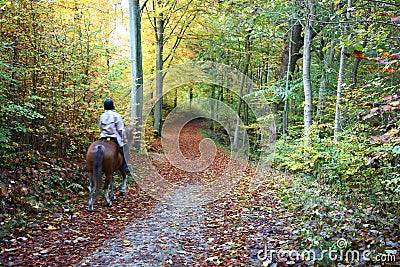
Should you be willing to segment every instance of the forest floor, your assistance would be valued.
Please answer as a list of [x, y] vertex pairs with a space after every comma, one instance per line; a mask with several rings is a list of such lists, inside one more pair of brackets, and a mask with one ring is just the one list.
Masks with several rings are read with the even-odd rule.
[[[118, 197], [111, 207], [103, 207], [101, 196], [93, 212], [87, 212], [86, 196], [77, 196], [81, 202], [71, 211], [62, 209], [52, 214], [44, 214], [41, 220], [16, 234], [7, 244], [1, 243], [0, 265], [5, 266], [387, 266], [400, 264], [398, 219], [379, 223], [370, 217], [376, 217], [372, 211], [365, 211], [365, 215], [356, 213], [340, 201], [333, 198], [315, 198], [317, 191], [313, 188], [307, 190], [292, 181], [291, 176], [286, 176], [272, 170], [256, 190], [248, 190], [253, 170], [249, 167], [237, 175], [243, 178], [223, 197], [206, 204], [202, 203], [200, 192], [203, 186], [221, 173], [230, 157], [217, 148], [215, 159], [207, 170], [200, 172], [185, 172], [174, 166], [164, 157], [160, 140], [156, 140], [150, 149], [159, 173], [170, 182], [181, 186], [162, 201], [155, 200], [131, 185], [126, 195]], [[180, 133], [180, 148], [185, 158], [196, 159], [200, 158], [199, 144], [202, 139], [200, 132], [205, 123], [201, 121], [194, 121], [185, 126]], [[334, 255], [327, 255], [329, 250], [339, 252]]]

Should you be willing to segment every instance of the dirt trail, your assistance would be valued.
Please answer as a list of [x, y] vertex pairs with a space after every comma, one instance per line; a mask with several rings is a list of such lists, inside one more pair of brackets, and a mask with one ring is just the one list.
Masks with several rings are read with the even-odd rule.
[[[215, 157], [209, 167], [203, 171], [199, 172], [189, 172], [176, 167], [163, 157], [155, 163], [157, 166], [158, 172], [167, 180], [175, 184], [183, 185], [186, 184], [198, 184], [196, 183], [206, 184], [215, 179], [215, 177], [219, 177], [226, 167], [230, 159], [230, 157], [217, 148], [216, 149]], [[200, 133], [201, 129], [205, 126], [206, 121], [202, 120], [195, 120], [185, 125], [179, 134], [179, 147], [180, 151], [184, 157], [190, 160], [196, 160], [201, 156], [199, 148], [199, 145], [203, 138]], [[163, 153], [163, 147], [160, 139], [158, 139], [153, 145], [151, 149], [157, 153], [151, 155], [154, 157]], [[166, 139], [168, 139], [171, 133], [163, 133]], [[174, 127], [170, 127], [171, 131]]]
[[[205, 211], [201, 206], [195, 207], [177, 206], [173, 201], [179, 202], [180, 199], [187, 198], [187, 193], [196, 190], [196, 186], [189, 186], [177, 193], [171, 199], [171, 203], [160, 203], [150, 212], [149, 216], [144, 219], [139, 219], [134, 222], [115, 238], [109, 240], [94, 254], [84, 259], [78, 266], [163, 266], [175, 263], [184, 265], [193, 266], [197, 263], [197, 255], [205, 248], [205, 240], [203, 235], [204, 229], [204, 217]], [[190, 250], [185, 246], [186, 242], [192, 244], [193, 248]]]
[[[181, 185], [178, 189], [171, 194], [164, 202], [159, 202], [154, 209], [149, 212], [149, 216], [135, 221], [116, 237], [107, 241], [93, 254], [82, 260], [77, 266], [195, 266], [234, 265], [261, 266], [262, 262], [257, 258], [257, 254], [262, 248], [265, 226], [274, 227], [276, 217], [271, 213], [268, 220], [263, 219], [264, 211], [260, 209], [252, 211], [244, 207], [246, 200], [241, 198], [245, 198], [239, 190], [233, 192], [225, 199], [216, 201], [206, 206], [201, 206], [201, 193], [204, 184], [213, 179], [222, 172], [229, 157], [218, 149], [215, 159], [208, 169], [200, 172], [185, 172], [174, 166], [160, 154], [156, 161], [160, 173], [171, 182]], [[193, 121], [186, 125], [180, 132], [179, 141], [181, 152], [187, 159], [195, 159], [200, 157], [199, 144], [202, 139], [200, 131], [204, 125], [204, 121]], [[156, 142], [153, 148], [158, 153], [162, 152], [161, 144]], [[271, 205], [275, 205], [275, 198], [264, 195]], [[264, 221], [265, 225], [255, 224], [256, 220]]]

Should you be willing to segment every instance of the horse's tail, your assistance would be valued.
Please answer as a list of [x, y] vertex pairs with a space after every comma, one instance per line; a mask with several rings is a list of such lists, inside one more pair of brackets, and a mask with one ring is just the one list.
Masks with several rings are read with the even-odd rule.
[[104, 154], [105, 147], [101, 145], [97, 145], [94, 150], [95, 156], [93, 168], [93, 178], [95, 185], [95, 193], [96, 197], [98, 195], [102, 179], [102, 169]]

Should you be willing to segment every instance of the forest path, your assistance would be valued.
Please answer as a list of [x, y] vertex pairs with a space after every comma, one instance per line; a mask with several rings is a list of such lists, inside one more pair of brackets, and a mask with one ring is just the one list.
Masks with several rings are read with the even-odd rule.
[[[158, 171], [167, 179], [180, 186], [163, 201], [157, 203], [153, 210], [148, 212], [148, 216], [135, 221], [114, 238], [109, 239], [93, 254], [83, 259], [77, 266], [212, 266], [216, 265], [229, 266], [243, 264], [247, 266], [262, 266], [262, 261], [258, 258], [260, 251], [264, 249], [264, 243], [268, 233], [274, 232], [280, 236], [289, 230], [274, 211], [276, 207], [276, 199], [265, 190], [261, 190], [258, 201], [244, 192], [246, 184], [239, 182], [238, 186], [224, 198], [213, 202], [207, 205], [202, 205], [201, 193], [204, 184], [213, 179], [222, 172], [230, 158], [218, 149], [213, 162], [208, 169], [198, 172], [190, 172], [184, 171], [172, 165], [161, 153], [161, 142], [155, 142], [153, 149], [157, 151], [158, 156], [152, 155], [157, 159], [155, 163], [158, 167]], [[189, 123], [179, 132], [179, 146], [182, 153], [187, 159], [195, 159], [200, 157], [199, 143], [203, 139], [200, 133], [205, 121], [196, 120]], [[243, 172], [237, 174], [243, 177]], [[264, 202], [262, 207], [259, 202]], [[270, 237], [269, 241], [275, 241]], [[254, 203], [258, 204], [252, 207]]]
[[122, 232], [117, 237], [107, 240], [103, 246], [99, 248], [96, 253], [84, 259], [78, 266], [163, 266], [175, 263], [183, 265], [192, 266], [196, 265], [196, 254], [201, 253], [206, 245], [206, 241], [203, 236], [205, 211], [201, 206], [193, 207], [180, 206], [172, 202], [187, 199], [187, 192], [196, 191], [196, 186], [187, 186], [184, 191], [177, 192], [173, 196], [170, 203], [158, 203], [146, 218], [137, 220], [130, 225]]

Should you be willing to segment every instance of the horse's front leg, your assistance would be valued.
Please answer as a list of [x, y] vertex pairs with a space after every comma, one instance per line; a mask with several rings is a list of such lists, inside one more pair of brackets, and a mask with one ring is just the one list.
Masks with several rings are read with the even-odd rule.
[[104, 186], [106, 202], [106, 205], [110, 207], [112, 204], [109, 196], [109, 192], [112, 186], [112, 179], [113, 181], [112, 173], [107, 173], [106, 176], [105, 186]]

